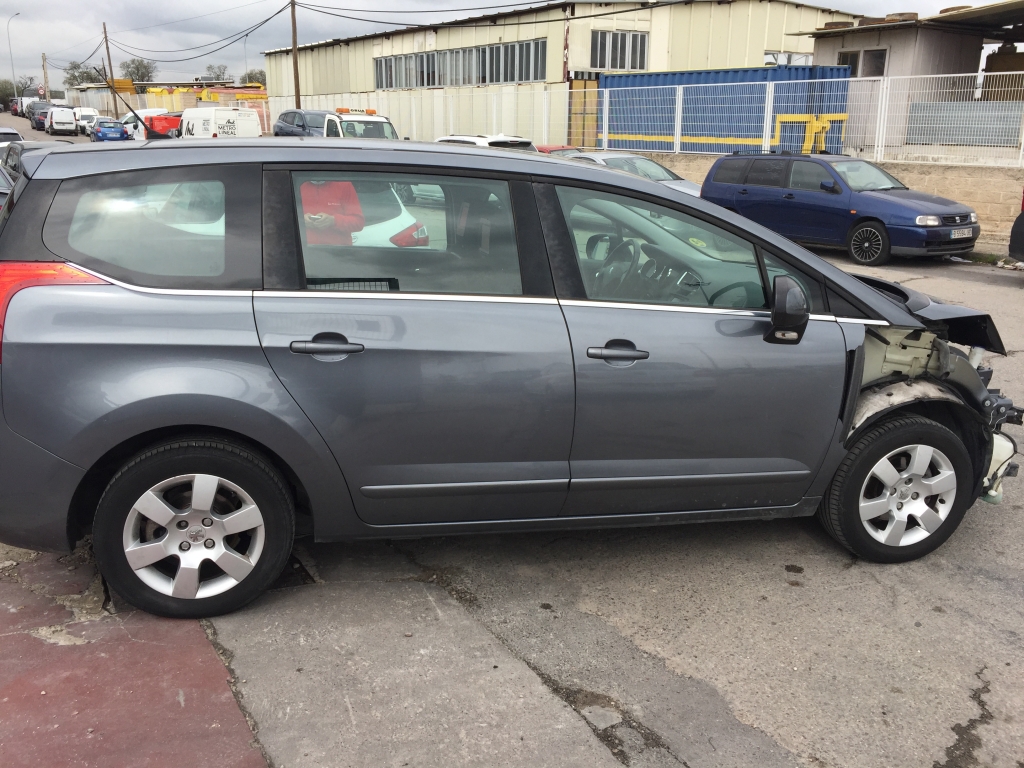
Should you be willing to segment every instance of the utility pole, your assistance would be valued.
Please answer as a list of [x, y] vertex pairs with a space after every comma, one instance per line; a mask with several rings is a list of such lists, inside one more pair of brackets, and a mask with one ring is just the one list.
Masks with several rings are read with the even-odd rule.
[[113, 77], [114, 73], [110, 54], [106, 23], [104, 21], [103, 26], [103, 33], [109, 71], [109, 77], [107, 81], [110, 90], [111, 104], [111, 116], [117, 118], [117, 104], [114, 89]]
[[48, 103], [50, 99], [50, 91], [49, 87], [47, 63], [45, 52], [42, 56], [43, 83], [44, 87], [44, 98]]
[[13, 55], [13, 50], [11, 43], [9, 28], [10, 24], [14, 17], [19, 16], [21, 12], [19, 12], [12, 15], [7, 22], [7, 31], [8, 43], [11, 61], [12, 73], [12, 82], [15, 88], [15, 98], [20, 98], [24, 96], [24, 94], [18, 92]]
[[296, 9], [295, 0], [290, 0], [292, 32], [292, 57], [295, 98], [295, 109], [301, 109], [301, 100], [300, 91], [297, 43]]

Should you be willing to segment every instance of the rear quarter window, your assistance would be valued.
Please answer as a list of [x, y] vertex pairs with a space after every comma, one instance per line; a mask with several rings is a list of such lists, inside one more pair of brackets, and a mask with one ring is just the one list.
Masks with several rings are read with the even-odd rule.
[[786, 173], [788, 166], [788, 160], [770, 159], [754, 159], [746, 175], [745, 184], [753, 186], [764, 186], [781, 187], [786, 185]]
[[712, 181], [716, 183], [741, 183], [743, 178], [748, 159], [728, 159], [721, 162], [715, 172]]
[[155, 288], [242, 290], [262, 288], [261, 229], [261, 169], [257, 166], [212, 166], [135, 171], [63, 180], [44, 223], [43, 239], [47, 249], [67, 260], [126, 283]]

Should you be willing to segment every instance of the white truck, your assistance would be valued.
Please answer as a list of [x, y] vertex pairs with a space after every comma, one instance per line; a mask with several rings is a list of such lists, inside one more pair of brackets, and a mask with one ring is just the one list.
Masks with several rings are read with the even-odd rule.
[[251, 109], [216, 107], [189, 108], [183, 112], [178, 133], [180, 138], [250, 138], [262, 136], [262, 127], [257, 112]]

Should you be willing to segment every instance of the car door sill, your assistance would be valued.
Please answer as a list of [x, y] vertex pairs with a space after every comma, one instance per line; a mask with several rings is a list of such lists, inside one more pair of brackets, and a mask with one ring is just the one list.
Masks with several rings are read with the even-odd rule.
[[359, 489], [365, 497], [375, 499], [412, 498], [447, 496], [546, 492], [566, 492], [569, 486], [569, 479], [545, 479], [539, 480], [422, 484], [384, 485], [364, 486]]
[[795, 482], [808, 479], [811, 475], [807, 469], [786, 471], [743, 473], [658, 476], [625, 477], [573, 478], [570, 483], [570, 490], [624, 490], [716, 485], [751, 484], [762, 482]]

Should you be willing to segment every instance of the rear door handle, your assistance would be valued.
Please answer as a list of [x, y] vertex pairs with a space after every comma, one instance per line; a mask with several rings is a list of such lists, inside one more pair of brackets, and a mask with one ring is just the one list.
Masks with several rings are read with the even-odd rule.
[[738, 191], [738, 194], [744, 195], [748, 194], [748, 190], [744, 189], [742, 189]]
[[649, 352], [641, 350], [613, 347], [591, 347], [587, 349], [587, 356], [594, 359], [613, 360], [644, 360], [649, 358]]
[[788, 193], [783, 195], [783, 199], [794, 199], [795, 195], [791, 193]]
[[301, 354], [349, 354], [363, 352], [365, 348], [363, 344], [353, 343], [327, 342], [305, 341], [292, 341], [289, 347], [291, 352]]

